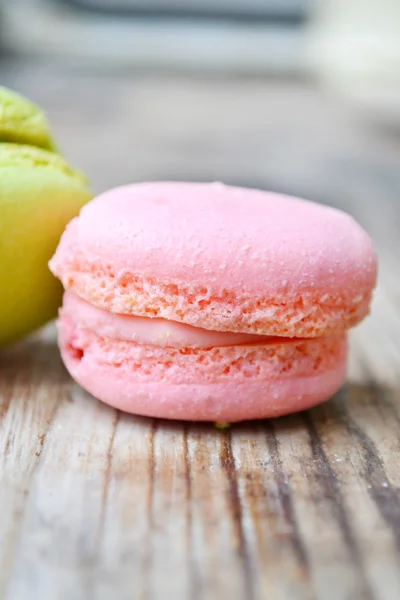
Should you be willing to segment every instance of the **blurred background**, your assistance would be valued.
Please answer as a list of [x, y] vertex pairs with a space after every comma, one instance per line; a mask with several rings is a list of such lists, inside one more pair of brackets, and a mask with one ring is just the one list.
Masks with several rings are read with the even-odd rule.
[[87, 172], [96, 193], [112, 186], [145, 179], [220, 181], [232, 184], [283, 191], [342, 208], [353, 214], [373, 236], [381, 262], [380, 286], [375, 301], [374, 316], [354, 334], [351, 377], [389, 381], [400, 378], [400, 285], [399, 281], [400, 235], [400, 4], [399, 0], [160, 0], [3, 0], [0, 4], [0, 82], [28, 96], [47, 110], [60, 146], [72, 163]]

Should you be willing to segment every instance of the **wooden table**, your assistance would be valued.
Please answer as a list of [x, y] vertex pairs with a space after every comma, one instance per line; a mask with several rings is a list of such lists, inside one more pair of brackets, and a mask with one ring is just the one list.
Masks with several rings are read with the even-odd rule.
[[400, 219], [400, 142], [395, 133], [383, 130], [329, 96], [302, 83], [243, 79], [224, 80], [167, 75], [97, 74], [14, 64], [1, 66], [2, 82], [25, 92], [46, 106], [68, 156], [88, 172], [97, 190], [128, 181], [150, 178], [214, 180], [288, 191], [336, 205], [353, 213], [374, 237], [382, 268], [372, 317], [353, 334], [348, 384], [329, 403], [302, 414], [270, 421], [240, 424], [222, 432], [210, 425], [175, 423], [124, 415], [97, 402], [72, 382], [59, 360], [53, 326], [3, 353], [0, 358], [1, 446], [0, 491], [0, 598], [7, 600], [307, 600], [397, 600], [400, 596], [400, 285], [398, 276]]

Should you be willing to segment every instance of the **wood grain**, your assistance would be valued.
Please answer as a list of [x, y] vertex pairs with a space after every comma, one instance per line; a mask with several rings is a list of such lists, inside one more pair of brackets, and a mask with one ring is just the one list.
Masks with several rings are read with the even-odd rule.
[[0, 598], [7, 600], [166, 600], [364, 600], [397, 600], [400, 595], [400, 315], [399, 307], [400, 141], [315, 89], [300, 83], [157, 76], [99, 75], [71, 72], [55, 73], [42, 66], [3, 65], [3, 81], [45, 104], [69, 153], [92, 176], [96, 189], [141, 178], [216, 179], [295, 192], [351, 211], [373, 235], [380, 258], [380, 281], [371, 318], [353, 334], [348, 384], [326, 404], [302, 414], [264, 422], [238, 424], [223, 432], [208, 424], [175, 423], [128, 416], [100, 404], [71, 381], [59, 360], [53, 325], [0, 355]]

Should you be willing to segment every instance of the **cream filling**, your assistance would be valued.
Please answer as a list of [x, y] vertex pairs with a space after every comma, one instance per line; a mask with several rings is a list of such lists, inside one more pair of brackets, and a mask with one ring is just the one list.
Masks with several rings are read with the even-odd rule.
[[99, 308], [82, 299], [72, 292], [67, 291], [64, 296], [63, 311], [76, 323], [100, 336], [121, 340], [131, 341], [144, 345], [152, 345], [164, 347], [193, 348], [201, 348], [227, 346], [234, 346], [248, 344], [282, 343], [290, 340], [285, 338], [248, 334], [212, 331], [165, 319], [141, 317], [129, 315], [115, 314]]

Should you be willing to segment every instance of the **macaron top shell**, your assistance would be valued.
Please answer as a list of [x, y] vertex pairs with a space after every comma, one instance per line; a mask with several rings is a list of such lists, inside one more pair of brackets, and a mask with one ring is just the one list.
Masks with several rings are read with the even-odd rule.
[[63, 280], [64, 286], [91, 302], [113, 312], [171, 319], [209, 329], [294, 337], [312, 337], [337, 333], [356, 324], [368, 313], [371, 294], [376, 282], [377, 263], [371, 240], [365, 232], [349, 215], [332, 208], [278, 194], [214, 184], [170, 183], [136, 184], [115, 189], [101, 195], [82, 209], [79, 217], [70, 224], [51, 263], [52, 270]]
[[0, 184], [8, 169], [18, 169], [22, 172], [26, 170], [37, 169], [45, 176], [54, 173], [67, 179], [78, 186], [83, 187], [87, 190], [88, 184], [86, 177], [82, 172], [70, 166], [59, 154], [36, 147], [22, 144], [12, 143], [0, 143]]
[[51, 136], [50, 127], [44, 112], [32, 102], [16, 93], [4, 87], [0, 87], [0, 142], [6, 142], [17, 143], [35, 146], [49, 150], [54, 150], [54, 144]]

